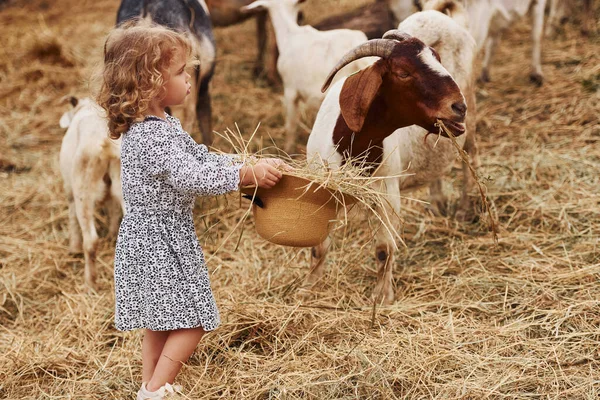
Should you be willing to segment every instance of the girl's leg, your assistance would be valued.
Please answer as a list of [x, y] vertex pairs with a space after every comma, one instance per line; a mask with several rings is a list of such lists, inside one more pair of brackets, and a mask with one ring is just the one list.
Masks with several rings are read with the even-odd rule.
[[163, 348], [171, 331], [154, 331], [146, 329], [144, 334], [142, 346], [142, 361], [143, 365], [142, 374], [142, 382], [149, 382], [154, 372], [155, 368], [163, 350]]
[[146, 387], [150, 391], [155, 391], [164, 386], [167, 382], [172, 384], [175, 378], [182, 366], [192, 354], [200, 340], [205, 333], [201, 326], [197, 328], [175, 330], [170, 333], [163, 348], [161, 356], [157, 363], [152, 377]]

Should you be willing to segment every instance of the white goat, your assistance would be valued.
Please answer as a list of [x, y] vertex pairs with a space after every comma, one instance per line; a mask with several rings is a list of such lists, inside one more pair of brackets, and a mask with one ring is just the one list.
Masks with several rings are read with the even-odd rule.
[[96, 288], [96, 267], [95, 263], [98, 238], [94, 220], [94, 211], [97, 203], [106, 201], [109, 220], [109, 236], [116, 236], [119, 226], [120, 213], [125, 211], [121, 186], [120, 157], [120, 140], [114, 141], [109, 138], [107, 123], [104, 112], [93, 100], [86, 98], [80, 100], [71, 96], [70, 101], [73, 108], [62, 115], [60, 122], [61, 128], [68, 128], [62, 142], [60, 153], [60, 168], [69, 205], [69, 231], [70, 235], [69, 252], [79, 253], [83, 250], [85, 258], [85, 281], [89, 288]]
[[[478, 51], [483, 51], [482, 70], [480, 78], [483, 82], [490, 82], [490, 64], [493, 54], [502, 34], [515, 22], [527, 14], [531, 9], [532, 15], [532, 42], [533, 40], [530, 80], [539, 86], [543, 83], [543, 75], [541, 67], [541, 44], [544, 20], [544, 12], [546, 0], [461, 0], [468, 12], [469, 30], [476, 42]], [[439, 4], [445, 2], [442, 0], [423, 1], [423, 10], [440, 8]], [[450, 4], [454, 0], [449, 0]]]
[[[336, 63], [347, 51], [363, 42], [367, 41], [366, 35], [360, 31], [344, 29], [339, 29], [327, 31], [319, 31], [310, 26], [299, 26], [294, 18], [297, 14], [296, 7], [305, 0], [258, 0], [243, 8], [245, 11], [264, 8], [268, 10], [275, 32], [277, 45], [280, 53], [277, 63], [277, 68], [283, 82], [284, 90], [283, 100], [286, 111], [286, 120], [285, 124], [286, 140], [284, 147], [286, 151], [290, 152], [296, 144], [296, 132], [300, 117], [299, 108], [301, 101], [314, 109], [318, 108], [324, 97], [320, 90], [322, 84], [328, 73]], [[362, 60], [346, 67], [342, 73], [344, 75], [357, 71], [368, 64], [369, 60]]]
[[[386, 215], [400, 215], [400, 190], [408, 190], [431, 184], [439, 193], [440, 177], [449, 171], [456, 158], [456, 152], [449, 140], [441, 139], [436, 146], [437, 136], [426, 136], [427, 132], [436, 132], [435, 121], [440, 118], [457, 136], [465, 132], [462, 122], [466, 122], [467, 134], [456, 139], [471, 152], [475, 152], [474, 94], [472, 70], [475, 51], [475, 41], [466, 29], [447, 16], [437, 11], [426, 11], [413, 14], [401, 23], [396, 34], [384, 35], [384, 39], [413, 35], [414, 37], [403, 41], [414, 48], [416, 38], [423, 40], [417, 57], [400, 56], [399, 47], [392, 52], [391, 69], [377, 77], [375, 71], [386, 71], [383, 62], [385, 57], [357, 75], [340, 81], [331, 88], [321, 107], [307, 145], [307, 157], [311, 163], [323, 159], [333, 168], [344, 162], [351, 161], [348, 157], [368, 152], [368, 159], [381, 163], [375, 173], [379, 176], [393, 176], [384, 181], [390, 207]], [[374, 298], [388, 304], [393, 302], [392, 274], [395, 240], [382, 228], [377, 233], [376, 257], [379, 263], [378, 282], [373, 294]], [[324, 259], [330, 243], [327, 238], [321, 245], [313, 248], [311, 272], [306, 281], [306, 286], [313, 286], [323, 274]], [[355, 113], [353, 103], [366, 104], [368, 109], [358, 113], [367, 116], [358, 123], [353, 122]], [[381, 82], [374, 89], [367, 84], [361, 87], [356, 84], [368, 80], [373, 76]], [[469, 111], [466, 115], [467, 106], [459, 88], [465, 93]], [[437, 55], [428, 46], [435, 48], [441, 57], [441, 65]], [[414, 175], [397, 177], [407, 170]], [[352, 136], [351, 144], [345, 142], [346, 136]], [[369, 99], [373, 92], [377, 93], [374, 100]], [[468, 199], [461, 202], [461, 206], [468, 205]], [[393, 121], [386, 116], [393, 113]]]
[[393, 14], [395, 18], [397, 23], [401, 22], [413, 13], [417, 11], [420, 7], [419, 2], [414, 0], [388, 0], [389, 7]]

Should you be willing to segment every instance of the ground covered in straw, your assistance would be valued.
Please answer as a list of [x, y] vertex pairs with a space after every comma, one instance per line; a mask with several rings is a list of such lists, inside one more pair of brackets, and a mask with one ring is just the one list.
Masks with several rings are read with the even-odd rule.
[[[451, 218], [434, 217], [423, 203], [405, 200], [403, 235], [407, 245], [395, 264], [396, 303], [378, 309], [373, 322], [370, 294], [376, 278], [371, 233], [363, 218], [350, 222], [347, 237], [338, 234], [328, 260], [329, 272], [315, 296], [301, 303], [296, 297], [297, 285], [307, 273], [310, 253], [268, 244], [257, 236], [249, 219], [236, 249], [241, 229], [224, 241], [246, 211], [235, 196], [197, 204], [197, 228], [208, 255], [214, 290], [223, 315], [223, 325], [204, 339], [178, 379], [189, 398], [262, 399], [522, 398], [545, 399], [596, 399], [600, 394], [600, 242], [600, 146], [599, 112], [600, 62], [598, 36], [583, 39], [574, 25], [568, 25], [562, 37], [544, 43], [543, 66], [547, 83], [539, 89], [527, 83], [530, 25], [523, 22], [510, 32], [500, 46], [492, 72], [493, 82], [478, 89], [478, 136], [484, 177], [499, 231], [499, 243], [495, 246], [483, 216], [474, 223], [460, 223]], [[8, 0], [0, 11], [0, 308], [0, 399], [72, 398], [77, 399], [128, 399], [138, 389], [140, 377], [140, 332], [120, 333], [113, 326], [112, 240], [102, 239], [99, 254], [100, 292], [88, 294], [83, 284], [83, 258], [67, 254], [67, 204], [62, 192], [57, 162], [63, 132], [57, 124], [64, 107], [58, 99], [65, 94], [87, 95], [86, 81], [101, 58], [102, 39], [115, 20], [118, 0]], [[276, 91], [253, 79], [254, 25], [250, 23], [216, 31], [220, 56], [213, 84], [214, 130], [238, 127], [247, 138], [260, 121], [258, 135], [282, 145], [283, 111]], [[307, 7], [307, 21], [359, 2], [309, 1]], [[459, 162], [444, 186], [454, 202], [459, 197]], [[105, 216], [99, 214], [101, 233], [106, 232]], [[425, 192], [410, 195], [425, 201]]]

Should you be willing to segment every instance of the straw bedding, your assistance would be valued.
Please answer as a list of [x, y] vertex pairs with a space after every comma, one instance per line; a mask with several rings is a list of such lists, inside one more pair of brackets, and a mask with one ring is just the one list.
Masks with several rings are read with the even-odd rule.
[[[378, 309], [373, 323], [370, 296], [376, 277], [372, 242], [374, 221], [361, 214], [349, 221], [345, 234], [337, 230], [328, 260], [329, 271], [311, 299], [298, 300], [296, 288], [308, 271], [310, 251], [279, 247], [258, 238], [249, 219], [240, 224], [248, 207], [234, 196], [197, 202], [196, 226], [208, 256], [215, 294], [223, 316], [223, 325], [203, 340], [178, 379], [189, 399], [382, 399], [405, 398], [475, 399], [490, 398], [596, 399], [600, 394], [600, 256], [598, 234], [600, 223], [599, 76], [598, 36], [582, 40], [576, 26], [568, 25], [564, 36], [544, 44], [545, 85], [538, 89], [527, 82], [530, 25], [523, 22], [507, 35], [499, 49], [491, 83], [478, 89], [478, 135], [482, 164], [480, 172], [498, 229], [498, 241], [495, 245], [484, 213], [469, 224], [434, 216], [423, 202], [426, 192], [403, 194], [418, 200], [403, 200], [402, 246], [395, 267], [396, 303]], [[118, 1], [108, 0], [10, 1], [0, 11], [0, 178], [0, 399], [68, 398], [129, 399], [140, 384], [140, 332], [121, 333], [114, 330], [112, 269], [114, 239], [102, 239], [98, 254], [100, 292], [88, 294], [83, 284], [83, 258], [67, 254], [67, 206], [56, 162], [63, 132], [57, 125], [63, 109], [57, 102], [65, 94], [86, 95], [86, 79], [99, 61], [103, 36], [114, 22]], [[216, 31], [219, 49], [218, 65], [213, 83], [214, 128], [221, 132], [238, 124], [241, 132], [252, 132], [261, 121], [255, 144], [283, 143], [283, 111], [276, 91], [252, 79], [254, 24], [250, 23]], [[459, 161], [444, 185], [453, 205], [459, 197]], [[307, 7], [307, 20], [318, 20], [335, 2], [329, 0]], [[100, 234], [106, 233], [106, 216], [98, 214]], [[225, 151], [228, 143], [219, 137], [215, 145]], [[363, 3], [347, 1], [339, 9]], [[481, 204], [474, 189], [473, 200]]]

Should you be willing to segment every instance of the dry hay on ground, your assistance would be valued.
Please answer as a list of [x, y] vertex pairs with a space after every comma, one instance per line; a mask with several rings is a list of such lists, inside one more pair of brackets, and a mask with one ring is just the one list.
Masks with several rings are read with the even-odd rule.
[[[309, 251], [277, 247], [259, 239], [248, 220], [238, 249], [233, 239], [215, 251], [246, 210], [234, 196], [197, 204], [197, 227], [208, 256], [214, 290], [222, 313], [223, 325], [204, 339], [179, 378], [189, 398], [307, 399], [482, 398], [596, 399], [600, 393], [600, 257], [598, 235], [600, 227], [599, 68], [598, 37], [583, 40], [575, 27], [567, 26], [566, 35], [544, 45], [545, 86], [536, 89], [527, 82], [530, 25], [521, 22], [502, 42], [492, 72], [493, 82], [479, 89], [478, 135], [484, 176], [499, 229], [499, 244], [495, 247], [485, 223], [462, 224], [450, 219], [433, 217], [421, 202], [404, 201], [404, 236], [407, 246], [395, 266], [396, 304], [379, 309], [373, 327], [369, 295], [376, 279], [369, 228], [362, 218], [350, 224], [347, 238], [338, 235], [328, 259], [329, 272], [313, 299], [300, 303], [293, 290], [308, 270]], [[140, 379], [140, 332], [120, 333], [113, 327], [112, 240], [103, 240], [99, 251], [100, 293], [87, 294], [83, 285], [83, 259], [67, 254], [67, 207], [56, 162], [63, 131], [57, 126], [62, 109], [57, 102], [64, 94], [86, 94], [86, 78], [100, 60], [102, 37], [114, 22], [118, 1], [11, 1], [0, 13], [0, 156], [8, 164], [19, 167], [0, 170], [0, 398], [17, 399], [60, 398], [131, 399]], [[251, 132], [260, 120], [265, 143], [269, 135], [281, 144], [283, 115], [277, 92], [252, 79], [254, 25], [250, 23], [217, 31], [219, 55], [213, 91], [215, 129], [222, 132], [238, 123], [242, 132]], [[458, 168], [444, 184], [454, 202], [459, 196]], [[307, 20], [328, 13], [332, 0], [310, 7]], [[105, 232], [104, 216], [99, 215], [101, 232]], [[410, 196], [427, 199], [421, 191]]]

